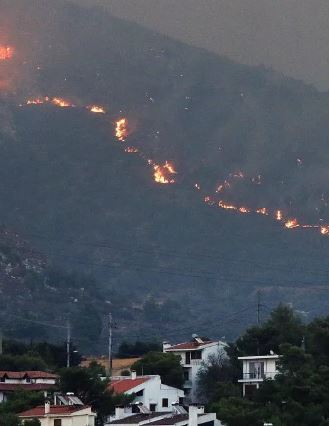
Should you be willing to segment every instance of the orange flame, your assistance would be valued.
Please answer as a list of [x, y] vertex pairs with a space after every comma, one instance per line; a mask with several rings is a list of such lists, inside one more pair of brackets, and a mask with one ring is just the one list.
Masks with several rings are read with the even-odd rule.
[[176, 170], [175, 170], [173, 165], [166, 161], [164, 165], [153, 164], [155, 165], [153, 166], [154, 172], [154, 178], [155, 182], [162, 184], [171, 184], [175, 183], [175, 179], [171, 176], [177, 174]]
[[281, 221], [283, 217], [282, 215], [282, 211], [281, 210], [277, 210], [276, 213], [276, 220]]
[[128, 131], [127, 126], [128, 122], [126, 118], [122, 118], [116, 122], [116, 127], [115, 132], [116, 136], [119, 141], [124, 142], [125, 140], [128, 135]]
[[8, 46], [6, 46], [0, 45], [0, 61], [4, 61], [12, 59], [14, 55], [14, 50], [12, 47]]
[[221, 208], [229, 210], [238, 210], [238, 208], [237, 207], [233, 205], [227, 204], [223, 201], [221, 201], [223, 200], [219, 201], [218, 206]]
[[329, 226], [322, 226], [320, 229], [321, 234], [324, 235], [329, 235]]
[[256, 210], [256, 213], [264, 215], [268, 215], [269, 214], [267, 209], [265, 208], [260, 208]]
[[106, 111], [104, 107], [96, 105], [92, 105], [87, 107], [88, 110], [93, 113], [104, 114], [106, 113]]
[[51, 100], [51, 103], [59, 107], [64, 108], [73, 107], [75, 106], [71, 103], [61, 98], [56, 97]]
[[239, 207], [239, 209], [238, 209], [240, 213], [246, 214], [251, 212], [251, 210], [249, 208], [245, 207]]
[[285, 227], [289, 229], [296, 228], [300, 226], [296, 218], [292, 219], [291, 219], [286, 222], [285, 223]]

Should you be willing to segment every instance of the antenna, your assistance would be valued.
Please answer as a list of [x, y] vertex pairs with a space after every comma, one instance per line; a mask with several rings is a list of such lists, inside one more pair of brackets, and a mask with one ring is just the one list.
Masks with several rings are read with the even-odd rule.
[[67, 368], [71, 367], [70, 366], [70, 358], [71, 340], [71, 327], [69, 319], [67, 322], [67, 340], [66, 344], [67, 354]]

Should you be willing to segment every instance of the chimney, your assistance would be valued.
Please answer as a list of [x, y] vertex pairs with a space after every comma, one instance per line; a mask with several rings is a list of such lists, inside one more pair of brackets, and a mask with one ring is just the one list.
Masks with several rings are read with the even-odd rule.
[[163, 352], [164, 352], [171, 347], [171, 344], [167, 341], [163, 341], [163, 346], [162, 344], [163, 348]]
[[50, 403], [51, 402], [47, 401], [45, 403], [45, 415], [50, 413]]
[[188, 426], [197, 426], [198, 424], [198, 406], [194, 405], [190, 405], [189, 407]]
[[116, 406], [115, 409], [115, 420], [119, 420], [123, 418], [124, 416], [124, 411], [125, 413], [124, 406], [122, 405], [120, 406]]
[[131, 373], [131, 379], [134, 380], [136, 379], [137, 375], [137, 374], [135, 370], [132, 370]]

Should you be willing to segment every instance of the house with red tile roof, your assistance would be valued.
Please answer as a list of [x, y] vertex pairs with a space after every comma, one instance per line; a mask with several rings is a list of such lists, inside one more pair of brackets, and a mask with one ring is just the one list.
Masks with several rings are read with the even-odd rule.
[[163, 342], [163, 352], [168, 353], [172, 353], [179, 356], [184, 370], [184, 379], [185, 377], [184, 388], [186, 401], [193, 402], [197, 401], [198, 397], [197, 391], [197, 380], [199, 371], [202, 366], [208, 363], [211, 357], [226, 356], [225, 348], [227, 345], [225, 342], [212, 340], [207, 338], [203, 338], [193, 335], [192, 341], [172, 345], [167, 342]]
[[[159, 375], [137, 376], [135, 371], [133, 371], [130, 376], [122, 376], [112, 377], [109, 387], [117, 394], [122, 393], [129, 395], [135, 395], [134, 404], [140, 403], [152, 412], [164, 410], [167, 411], [173, 411], [172, 404], [182, 402], [184, 397], [184, 391], [180, 389], [163, 384]], [[137, 406], [135, 411], [138, 412]]]
[[95, 422], [96, 414], [92, 412], [91, 407], [80, 405], [52, 405], [47, 401], [44, 406], [39, 406], [23, 412], [18, 415], [24, 425], [24, 421], [36, 418], [41, 422], [41, 426], [66, 426], [70, 425], [79, 426], [95, 426]]
[[14, 392], [20, 390], [25, 390], [29, 391], [44, 392], [44, 395], [47, 396], [47, 392], [56, 388], [56, 384], [58, 379], [58, 375], [42, 371], [24, 371], [20, 372], [14, 371], [0, 371], [0, 403], [6, 401], [9, 393]]

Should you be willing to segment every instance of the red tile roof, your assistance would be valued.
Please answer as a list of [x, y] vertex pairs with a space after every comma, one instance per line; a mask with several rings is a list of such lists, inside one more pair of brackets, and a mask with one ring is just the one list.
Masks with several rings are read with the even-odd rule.
[[189, 341], [191, 342], [187, 342], [171, 346], [166, 349], [166, 351], [169, 350], [191, 350], [198, 349], [202, 347], [212, 343], [217, 343], [214, 341], [205, 341], [201, 343], [199, 343], [196, 341]]
[[4, 392], [8, 392], [20, 390], [33, 391], [44, 391], [52, 389], [56, 387], [57, 386], [53, 384], [49, 384], [37, 383], [39, 384], [31, 383], [24, 383], [20, 384], [20, 383], [15, 384], [9, 383], [0, 383], [0, 391]]
[[142, 378], [131, 379], [127, 379], [113, 380], [110, 385], [110, 389], [113, 389], [115, 393], [120, 394], [118, 393], [123, 393], [132, 389], [146, 382], [151, 378], [147, 377], [140, 377]]
[[[48, 414], [55, 415], [60, 415], [62, 414], [67, 415], [89, 408], [88, 406], [72, 406], [68, 405], [70, 406], [50, 406], [50, 413]], [[39, 406], [35, 408], [22, 412], [17, 415], [20, 417], [41, 417], [45, 416], [45, 406], [43, 405], [44, 406]]]
[[58, 375], [42, 371], [24, 371], [20, 372], [14, 371], [0, 371], [0, 377], [2, 377], [6, 376], [11, 379], [22, 379], [26, 377], [26, 376], [33, 379], [56, 379], [59, 377]]

